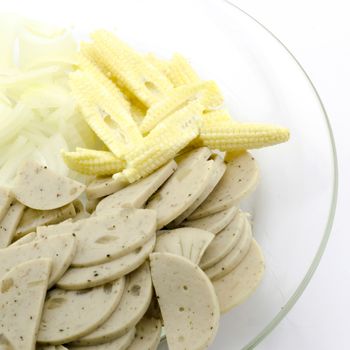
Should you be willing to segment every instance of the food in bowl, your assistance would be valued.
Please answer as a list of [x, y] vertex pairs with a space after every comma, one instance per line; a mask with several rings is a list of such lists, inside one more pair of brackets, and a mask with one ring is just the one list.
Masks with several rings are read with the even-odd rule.
[[[258, 286], [264, 274], [264, 258], [258, 242], [254, 239], [249, 215], [239, 208], [240, 201], [254, 191], [258, 183], [259, 173], [257, 162], [248, 150], [272, 145], [289, 140], [289, 129], [270, 125], [245, 123], [234, 120], [224, 107], [222, 94], [214, 81], [202, 80], [188, 62], [177, 53], [168, 61], [151, 54], [139, 54], [109, 31], [99, 30], [93, 33], [91, 42], [81, 43], [79, 53], [72, 49], [71, 62], [63, 54], [72, 38], [65, 32], [48, 31], [46, 27], [37, 27], [32, 22], [21, 24], [24, 31], [19, 38], [27, 51], [30, 45], [42, 48], [36, 58], [24, 60], [25, 65], [15, 72], [8, 71], [3, 88], [4, 110], [12, 114], [13, 104], [28, 106], [28, 101], [40, 101], [40, 94], [49, 86], [64, 101], [71, 100], [74, 111], [68, 119], [73, 124], [50, 128], [64, 140], [69, 140], [60, 152], [71, 173], [47, 166], [47, 159], [31, 152], [28, 160], [18, 159], [13, 163], [17, 176], [0, 191], [1, 246], [0, 257], [1, 303], [4, 307], [0, 317], [3, 333], [0, 338], [4, 345], [21, 349], [50, 346], [72, 349], [156, 349], [160, 341], [162, 325], [170, 349], [205, 349], [211, 344], [219, 326], [220, 316], [246, 300]], [[46, 131], [52, 111], [36, 103], [32, 118], [38, 123], [40, 113]], [[52, 52], [53, 42], [58, 49], [45, 61], [41, 52]], [[51, 71], [53, 61], [59, 65], [59, 80]], [[13, 136], [28, 131], [28, 124], [18, 123], [22, 126]], [[7, 148], [14, 139], [9, 138]]]

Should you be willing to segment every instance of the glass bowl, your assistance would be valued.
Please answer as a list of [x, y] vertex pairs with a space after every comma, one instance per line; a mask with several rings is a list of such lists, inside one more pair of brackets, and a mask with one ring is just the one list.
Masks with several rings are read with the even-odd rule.
[[[242, 205], [253, 214], [254, 235], [263, 248], [266, 259], [266, 275], [260, 287], [249, 300], [222, 317], [220, 330], [211, 348], [220, 350], [251, 349], [270, 333], [296, 302], [309, 282], [320, 260], [330, 234], [336, 203], [337, 175], [336, 154], [331, 128], [320, 99], [309, 78], [293, 56], [280, 41], [254, 19], [226, 1], [211, 0], [173, 1], [150, 0], [146, 1], [138, 0], [119, 1], [105, 0], [90, 2], [62, 0], [56, 4], [41, 0], [26, 2], [12, 0], [4, 10], [12, 10], [39, 19], [65, 25], [74, 25], [78, 39], [87, 38], [90, 31], [100, 27], [115, 30], [120, 37], [144, 52], [152, 51], [163, 57], [170, 57], [173, 52], [179, 52], [186, 56], [203, 77], [216, 80], [223, 90], [227, 104], [235, 119], [245, 121], [269, 122], [288, 126], [291, 131], [291, 140], [286, 144], [253, 152], [261, 167], [260, 185], [253, 197]], [[159, 348], [167, 349], [164, 342]]]

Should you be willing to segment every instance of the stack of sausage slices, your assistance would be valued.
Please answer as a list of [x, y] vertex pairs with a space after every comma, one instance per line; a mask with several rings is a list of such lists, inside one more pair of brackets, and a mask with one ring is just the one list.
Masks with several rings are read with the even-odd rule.
[[75, 349], [86, 350], [157, 350], [163, 328], [170, 350], [195, 350], [206, 349], [214, 339], [218, 328], [220, 315], [241, 303], [255, 290], [264, 273], [264, 260], [259, 246], [252, 236], [250, 217], [238, 208], [239, 201], [255, 189], [258, 179], [258, 169], [254, 158], [245, 151], [227, 163], [221, 155], [203, 147], [185, 153], [148, 176], [130, 185], [119, 186], [113, 178], [98, 178], [86, 186], [69, 178], [57, 175], [46, 167], [29, 160], [18, 170], [14, 188], [0, 190], [0, 349], [30, 350], [34, 349], [51, 350]]

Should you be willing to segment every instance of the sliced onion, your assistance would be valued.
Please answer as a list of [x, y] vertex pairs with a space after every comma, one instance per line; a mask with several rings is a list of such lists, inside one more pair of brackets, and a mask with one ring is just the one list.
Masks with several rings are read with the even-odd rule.
[[24, 69], [30, 69], [55, 64], [67, 64], [71, 65], [76, 64], [77, 50], [77, 45], [71, 33], [65, 29], [55, 27], [38, 22], [26, 21], [24, 27], [19, 36], [19, 66]]
[[[95, 148], [97, 138], [83, 118], [71, 93], [68, 82], [69, 74], [73, 71], [77, 53], [77, 45], [70, 32], [65, 29], [58, 28], [38, 22], [25, 20], [17, 16], [6, 16], [0, 16], [0, 165], [0, 184], [11, 184], [15, 175], [17, 168], [23, 160], [31, 158], [36, 160], [61, 174], [68, 174], [69, 170], [63, 161], [60, 154], [61, 149], [73, 149], [77, 146], [89, 148]], [[16, 65], [15, 53], [19, 54]]]

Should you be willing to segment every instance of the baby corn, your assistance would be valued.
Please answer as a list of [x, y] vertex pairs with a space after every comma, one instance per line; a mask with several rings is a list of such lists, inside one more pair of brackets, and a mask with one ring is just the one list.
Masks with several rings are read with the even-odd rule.
[[142, 177], [146, 176], [175, 157], [182, 149], [198, 136], [203, 106], [197, 102], [193, 102], [175, 113], [152, 130], [149, 135], [145, 137], [142, 144], [126, 154], [127, 168], [123, 173], [130, 183]]
[[113, 153], [105, 151], [100, 151], [78, 148], [77, 148], [75, 152], [68, 152], [62, 151], [62, 156], [65, 162], [71, 169], [84, 174], [91, 175], [97, 175], [99, 176], [110, 175], [120, 171], [125, 168], [125, 161], [119, 158], [115, 157]]
[[174, 54], [168, 65], [166, 70], [166, 74], [168, 78], [172, 83], [176, 87], [183, 85], [199, 82], [201, 80], [197, 74], [186, 59], [182, 55], [178, 54]]
[[112, 33], [102, 30], [100, 30], [92, 34], [95, 46], [100, 57], [113, 75], [121, 85], [125, 87], [143, 103], [147, 107], [163, 98], [174, 87], [167, 77], [144, 58], [117, 38]]
[[121, 106], [125, 108], [126, 111], [130, 111], [130, 103], [116, 84], [113, 83], [103, 72], [97, 65], [92, 62], [86, 57], [81, 54], [78, 59], [79, 68], [83, 71], [87, 73], [93, 79], [97, 82], [103, 85], [106, 90], [114, 97]]
[[99, 138], [108, 148], [112, 153], [118, 157], [121, 157], [126, 151], [126, 147], [124, 142], [119, 133], [112, 129], [105, 121], [106, 116], [99, 107], [92, 103], [82, 94], [80, 90], [75, 88], [73, 83], [71, 85], [73, 93], [77, 99], [78, 103], [80, 107], [85, 120], [90, 127], [96, 134]]
[[227, 110], [219, 109], [220, 110], [208, 111], [204, 112], [202, 116], [204, 124], [205, 123], [211, 123], [215, 124], [219, 122], [219, 123], [225, 121], [233, 121], [231, 116]]
[[[82, 43], [77, 72], [71, 74], [70, 85], [88, 125], [103, 143], [109, 151], [101, 151], [77, 148], [75, 152], [63, 152], [62, 157], [70, 168], [84, 174], [102, 176], [111, 174], [131, 183], [150, 174], [185, 150], [203, 146], [226, 152], [226, 162], [245, 150], [264, 147], [287, 141], [289, 137], [288, 129], [267, 124], [241, 123], [233, 120], [228, 111], [222, 108], [223, 97], [215, 81], [203, 81], [193, 69], [186, 59], [177, 53], [169, 60], [163, 60], [152, 54], [141, 55], [110, 33], [101, 29], [92, 34], [92, 43]], [[101, 143], [97, 148], [105, 149]]]
[[[141, 141], [142, 136], [138, 128], [129, 111], [125, 109], [115, 96], [117, 95], [111, 93], [109, 88], [94, 80], [87, 72], [77, 72], [72, 74], [70, 79], [72, 88], [74, 92], [78, 92], [105, 113], [105, 115], [102, 119], [106, 127], [110, 128], [113, 133], [118, 133], [122, 142], [128, 147], [133, 145]], [[101, 119], [96, 122], [101, 123]]]
[[171, 114], [182, 108], [184, 106], [191, 101], [197, 100], [202, 104], [205, 109], [209, 109], [216, 108], [223, 103], [223, 98], [215, 82], [211, 81], [204, 82], [186, 85], [181, 86], [171, 91], [164, 99], [150, 107], [140, 126], [141, 132], [145, 134], [151, 130], [160, 122]]
[[285, 142], [289, 139], [289, 129], [266, 124], [239, 123], [231, 121], [224, 121], [219, 123], [203, 123], [199, 137], [196, 141], [196, 145], [201, 146], [206, 146], [213, 149], [218, 149], [222, 151], [228, 151], [245, 150], [265, 147]]
[[167, 71], [169, 66], [169, 62], [165, 60], [162, 60], [152, 53], [149, 53], [145, 55], [145, 59], [157, 69], [165, 75], [167, 75]]

